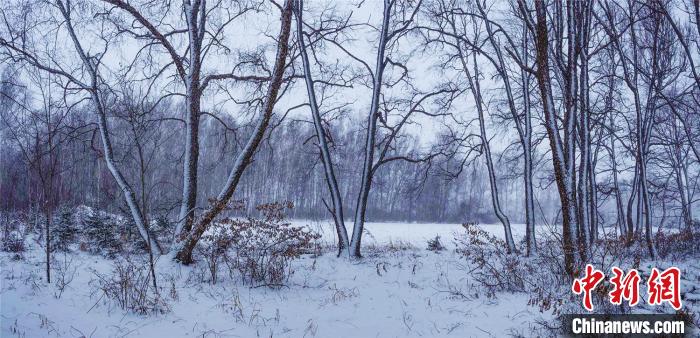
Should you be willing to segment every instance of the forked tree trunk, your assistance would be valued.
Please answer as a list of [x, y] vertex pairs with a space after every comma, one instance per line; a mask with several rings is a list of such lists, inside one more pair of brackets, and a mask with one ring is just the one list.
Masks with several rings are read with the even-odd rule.
[[357, 258], [361, 258], [361, 243], [364, 227], [367, 204], [372, 181], [374, 161], [375, 142], [379, 104], [385, 65], [385, 51], [387, 42], [391, 11], [391, 5], [388, 0], [384, 0], [384, 4], [382, 24], [380, 32], [380, 37], [376, 59], [371, 105], [367, 117], [367, 127], [363, 167], [363, 172], [355, 209], [354, 224], [349, 252], [350, 256]]
[[[575, 245], [576, 237], [576, 213], [574, 185], [572, 176], [573, 172], [567, 161], [566, 151], [562, 142], [557, 123], [558, 117], [554, 110], [556, 106], [554, 100], [551, 85], [551, 78], [549, 74], [549, 35], [548, 30], [546, 4], [541, 1], [535, 1], [535, 7], [536, 21], [534, 22], [536, 34], [535, 38], [536, 54], [536, 72], [545, 120], [545, 127], [548, 137], [552, 154], [552, 162], [561, 203], [562, 217], [563, 248], [565, 265], [565, 270], [569, 276], [573, 276], [577, 265]], [[530, 14], [523, 1], [519, 5], [523, 15], [529, 18]], [[574, 147], [570, 142], [568, 148]], [[572, 128], [568, 124], [564, 128]], [[573, 133], [573, 130], [568, 130], [568, 133]]]
[[[509, 75], [500, 45], [495, 39], [495, 35], [490, 21], [481, 3], [477, 1], [477, 7], [480, 13], [485, 18], [485, 25], [488, 35], [488, 39], [496, 55], [497, 63], [494, 61], [494, 65], [503, 82], [509, 109], [514, 122], [523, 151], [523, 175], [525, 199], [526, 241], [526, 254], [529, 256], [537, 251], [535, 231], [534, 192], [533, 186], [532, 135], [531, 114], [529, 92], [529, 75], [522, 68], [520, 74], [523, 91], [523, 105], [524, 117], [520, 118], [520, 112], [516, 108], [515, 101]], [[521, 55], [524, 64], [528, 65], [528, 33], [527, 26], [524, 24], [521, 46], [523, 49]], [[509, 229], [506, 234], [510, 233]]]
[[274, 67], [266, 95], [261, 117], [252, 134], [243, 148], [236, 158], [224, 187], [210, 208], [203, 213], [186, 237], [174, 244], [173, 250], [175, 259], [183, 264], [190, 264], [192, 260], [192, 253], [199, 240], [211, 223], [226, 207], [234, 193], [243, 174], [252, 161], [254, 155], [263, 138], [271, 119], [283, 78], [289, 47], [288, 43], [289, 39], [293, 8], [292, 0], [286, 0], [281, 15], [281, 26], [277, 44], [277, 50]]
[[331, 212], [333, 217], [338, 241], [338, 255], [340, 256], [344, 250], [348, 250], [350, 246], [348, 235], [344, 222], [344, 210], [342, 198], [336, 177], [335, 170], [330, 152], [326, 135], [316, 97], [309, 59], [303, 32], [303, 0], [297, 0], [295, 8], [297, 20], [297, 40], [299, 44], [300, 52], [302, 59], [305, 81], [309, 103], [317, 139], [319, 143], [320, 153], [326, 182], [331, 196], [332, 206]]
[[507, 252], [511, 253], [515, 252], [515, 247], [510, 224], [508, 217], [503, 212], [500, 203], [497, 180], [495, 175], [495, 171], [488, 138], [486, 131], [483, 107], [483, 100], [481, 94], [479, 78], [479, 70], [476, 57], [476, 52], [472, 52], [474, 72], [473, 77], [470, 71], [465, 56], [462, 52], [460, 47], [458, 51], [464, 72], [468, 80], [469, 87], [474, 98], [478, 114], [479, 126], [482, 150], [485, 156], [489, 180], [491, 195], [491, 200], [494, 213], [504, 227], [504, 236]]

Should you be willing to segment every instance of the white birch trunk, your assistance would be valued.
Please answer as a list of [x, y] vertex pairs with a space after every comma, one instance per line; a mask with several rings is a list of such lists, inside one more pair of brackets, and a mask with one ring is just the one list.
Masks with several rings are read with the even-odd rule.
[[99, 78], [97, 70], [98, 65], [89, 58], [85, 52], [76, 35], [70, 17], [70, 8], [66, 8], [61, 0], [57, 0], [58, 6], [66, 22], [66, 26], [74, 46], [91, 78], [91, 83], [90, 88], [84, 88], [90, 92], [93, 103], [98, 114], [98, 125], [101, 138], [105, 161], [109, 170], [120, 189], [130, 211], [135, 224], [141, 237], [148, 243], [154, 254], [161, 255], [161, 250], [159, 243], [155, 240], [155, 236], [150, 236], [137, 201], [136, 196], [131, 187], [115, 164], [106, 115], [106, 109], [101, 101], [99, 94]]
[[342, 198], [336, 177], [334, 167], [328, 145], [326, 134], [322, 124], [322, 120], [316, 97], [309, 59], [303, 34], [303, 0], [297, 0], [296, 6], [297, 24], [297, 41], [298, 41], [303, 64], [305, 82], [316, 135], [318, 139], [325, 179], [328, 186], [333, 208], [332, 213], [338, 238], [338, 256], [342, 251], [351, 249], [348, 236], [344, 221], [344, 208], [342, 202]]

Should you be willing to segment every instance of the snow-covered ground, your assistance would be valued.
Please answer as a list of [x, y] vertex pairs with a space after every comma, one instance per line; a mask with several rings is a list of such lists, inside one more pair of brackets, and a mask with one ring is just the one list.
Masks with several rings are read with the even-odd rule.
[[[95, 271], [106, 273], [111, 269], [111, 261], [83, 253], [70, 253], [71, 265], [78, 273], [58, 299], [56, 285], [46, 285], [43, 280], [43, 255], [37, 247], [26, 253], [23, 261], [13, 261], [8, 254], [2, 253], [1, 336], [40, 337], [48, 336], [76, 337], [387, 337], [430, 336], [481, 337], [527, 334], [534, 320], [551, 317], [527, 305], [527, 294], [503, 294], [494, 299], [488, 299], [473, 288], [463, 262], [452, 250], [436, 253], [425, 250], [427, 239], [439, 234], [447, 245], [460, 225], [424, 224], [368, 223], [367, 256], [362, 262], [349, 261], [327, 252], [318, 257], [307, 256], [293, 264], [295, 272], [285, 286], [279, 289], [263, 287], [252, 288], [225, 278], [214, 285], [196, 280], [206, 272], [203, 264], [185, 267], [165, 262], [158, 262], [159, 280], [170, 308], [168, 313], [143, 316], [127, 313], [95, 294]], [[318, 222], [294, 221], [322, 230], [331, 228]], [[486, 229], [498, 235], [501, 226], [485, 225]], [[401, 246], [402, 250], [386, 249]], [[407, 243], [416, 247], [406, 249]]]
[[[365, 224], [365, 236], [363, 236], [362, 243], [371, 245], [402, 244], [411, 244], [423, 248], [425, 247], [427, 240], [440, 236], [442, 240], [447, 247], [452, 247], [452, 241], [455, 232], [462, 231], [462, 224], [431, 223], [409, 223], [387, 222], [370, 222]], [[307, 226], [322, 235], [324, 240], [334, 243], [336, 240], [336, 236], [333, 224], [325, 221], [292, 220], [292, 224], [299, 226]], [[500, 224], [479, 224], [481, 228], [501, 239], [504, 237], [504, 227]], [[512, 234], [517, 241], [525, 236], [525, 224], [511, 224]], [[350, 234], [353, 228], [353, 222], [348, 220], [346, 225]], [[544, 232], [550, 230], [543, 226], [537, 230]]]

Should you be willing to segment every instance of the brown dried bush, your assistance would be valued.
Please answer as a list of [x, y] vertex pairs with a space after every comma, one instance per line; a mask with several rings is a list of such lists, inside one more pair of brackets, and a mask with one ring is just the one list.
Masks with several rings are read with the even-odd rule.
[[216, 278], [221, 262], [225, 263], [231, 276], [239, 275], [245, 283], [254, 285], [281, 286], [293, 272], [291, 265], [292, 261], [299, 258], [302, 254], [313, 253], [316, 242], [321, 236], [303, 227], [292, 226], [286, 219], [285, 211], [293, 208], [292, 202], [276, 202], [258, 205], [256, 209], [262, 216], [237, 219], [228, 218], [221, 221], [209, 232], [203, 238], [207, 244], [200, 251], [206, 259], [212, 278], [212, 282], [216, 282]]

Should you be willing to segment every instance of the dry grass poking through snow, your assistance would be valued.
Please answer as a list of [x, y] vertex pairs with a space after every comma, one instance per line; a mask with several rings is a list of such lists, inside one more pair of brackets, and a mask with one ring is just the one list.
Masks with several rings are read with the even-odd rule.
[[[10, 253], [0, 253], [2, 315], [0, 336], [39, 337], [49, 336], [124, 337], [394, 337], [443, 336], [466, 337], [540, 336], [557, 335], [555, 314], [576, 311], [577, 301], [568, 294], [566, 286], [555, 287], [553, 273], [559, 269], [554, 237], [541, 237], [539, 256], [530, 258], [508, 256], [498, 251], [498, 238], [484, 239], [491, 244], [474, 245], [467, 232], [462, 232], [456, 243], [442, 235], [446, 250], [427, 250], [427, 241], [393, 240], [382, 243], [369, 243], [365, 248], [365, 258], [358, 262], [336, 257], [333, 248], [321, 247], [316, 253], [305, 253], [291, 263], [288, 277], [282, 286], [273, 288], [243, 283], [240, 276], [221, 273], [214, 285], [205, 259], [187, 268], [168, 261], [158, 261], [158, 298], [154, 300], [142, 292], [151, 284], [133, 269], [146, 265], [146, 257], [132, 255], [129, 260], [135, 267], [122, 267], [122, 272], [134, 273], [141, 284], [139, 291], [128, 295], [126, 307], [105, 294], [105, 286], [120, 289], [122, 279], [114, 279], [114, 270], [124, 262], [80, 252], [67, 253], [63, 264], [53, 264], [67, 272], [59, 293], [57, 284], [46, 285], [42, 279], [42, 252], [32, 243], [21, 260], [13, 260]], [[621, 265], [624, 269], [636, 265], [643, 274], [650, 265], [679, 264], [684, 270], [684, 304], [697, 311], [699, 270], [693, 254], [666, 256], [670, 261], [648, 262], [635, 258], [636, 247], [622, 249], [612, 245], [601, 245], [595, 256], [599, 266]], [[141, 300], [158, 311], [134, 311], [127, 305]], [[596, 308], [608, 310], [601, 299], [597, 298]], [[110, 283], [101, 284], [99, 276]]]
[[[436, 253], [405, 243], [392, 243], [385, 246], [367, 247], [367, 258], [359, 262], [335, 257], [333, 250], [326, 250], [320, 255], [305, 255], [293, 265], [293, 273], [283, 288], [251, 287], [222, 275], [215, 286], [208, 281], [206, 264], [202, 262], [191, 267], [183, 267], [161, 262], [158, 269], [159, 293], [157, 308], [168, 311], [132, 311], [103, 295], [101, 288], [119, 286], [119, 278], [100, 284], [97, 274], [106, 279], [116, 266], [114, 261], [81, 253], [73, 253], [71, 259], [78, 271], [69, 285], [64, 287], [61, 298], [54, 297], [56, 285], [45, 285], [42, 279], [41, 251], [29, 250], [22, 261], [12, 261], [3, 253], [2, 266], [2, 336], [38, 337], [42, 336], [145, 337], [167, 336], [244, 337], [355, 337], [454, 336], [458, 337], [508, 334], [528, 332], [530, 324], [535, 318], [548, 318], [529, 306], [524, 295], [510, 294], [494, 299], [477, 292], [463, 265], [465, 261], [451, 251]], [[146, 299], [145, 304], [156, 305], [153, 299]], [[122, 265], [122, 271], [135, 272]], [[507, 328], [503, 324], [504, 320], [511, 324]], [[131, 257], [134, 264], [139, 257]]]

